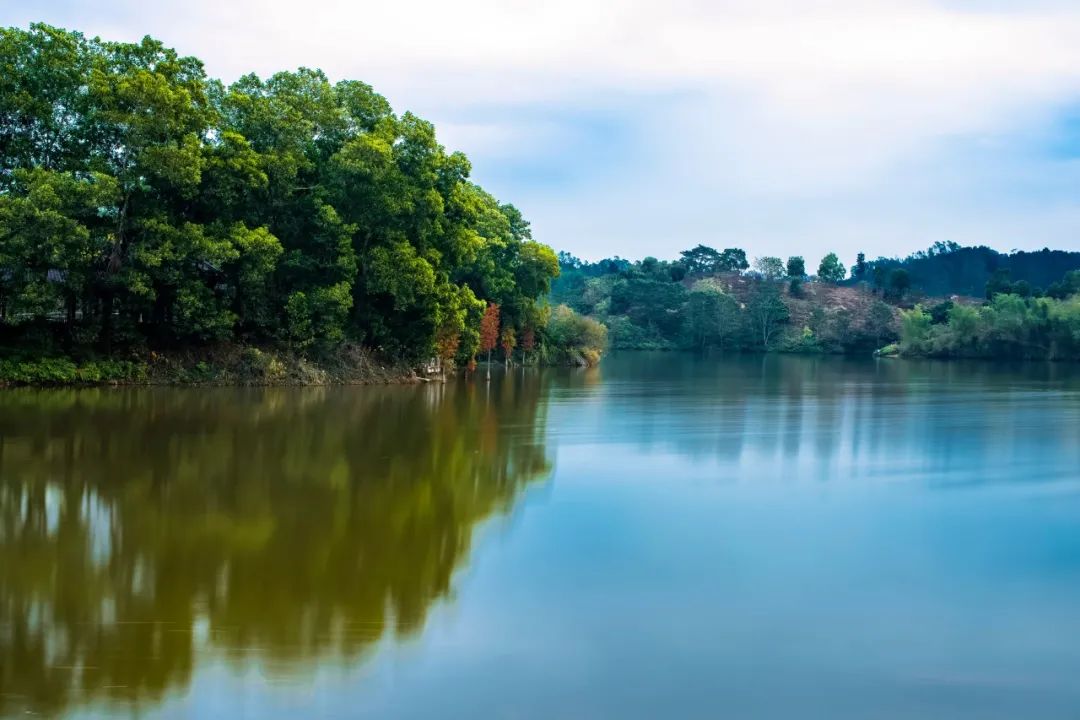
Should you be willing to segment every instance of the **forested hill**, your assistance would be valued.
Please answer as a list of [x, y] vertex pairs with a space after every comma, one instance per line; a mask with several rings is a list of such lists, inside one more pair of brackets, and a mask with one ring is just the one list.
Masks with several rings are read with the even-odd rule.
[[[229, 86], [206, 76], [202, 63], [148, 38], [133, 44], [106, 41], [43, 25], [0, 30], [0, 354], [128, 354], [229, 343], [269, 343], [299, 354], [324, 353], [351, 341], [398, 358], [469, 361], [495, 344], [502, 354], [557, 351], [544, 299], [559, 268], [551, 248], [534, 241], [522, 214], [470, 181], [469, 159], [438, 144], [433, 125], [410, 113], [395, 114], [386, 100], [361, 81], [330, 82], [318, 69], [278, 73], [265, 79], [248, 74]], [[559, 342], [573, 342], [573, 333], [559, 327]]]
[[1002, 253], [987, 247], [962, 247], [954, 243], [937, 243], [926, 251], [919, 252], [902, 259], [882, 258], [867, 262], [867, 269], [861, 277], [853, 274], [848, 285], [864, 280], [880, 288], [887, 286], [889, 272], [902, 267], [908, 274], [911, 286], [930, 296], [944, 296], [955, 295], [983, 297], [990, 281], [1014, 283], [1020, 294], [1037, 294], [1041, 291], [1051, 291], [1067, 271], [1080, 269], [1080, 252], [1046, 249], [1030, 252]]
[[923, 305], [932, 324], [947, 323], [955, 305], [957, 314], [987, 298], [1008, 297], [1044, 308], [1058, 307], [1049, 302], [1074, 298], [1080, 288], [1080, 273], [1068, 272], [1080, 264], [1080, 253], [1056, 251], [1004, 254], [985, 248], [963, 248], [950, 244], [940, 244], [907, 258], [867, 261], [860, 252], [849, 271], [833, 252], [810, 267], [802, 256], [749, 258], [742, 248], [716, 249], [701, 245], [682, 252], [674, 262], [649, 257], [635, 262], [616, 257], [590, 263], [560, 252], [561, 274], [552, 289], [551, 298], [606, 323], [613, 348], [697, 349], [716, 348], [759, 351], [870, 353], [898, 336], [900, 309]]
[[785, 261], [772, 257], [755, 258], [752, 269], [744, 250], [733, 248], [720, 251], [702, 246], [683, 252], [678, 262], [664, 261], [650, 257], [634, 263], [617, 257], [590, 264], [561, 252], [562, 273], [552, 288], [552, 302], [563, 303], [606, 324], [613, 349], [673, 349], [847, 353], [869, 354], [897, 337], [898, 317], [896, 302], [906, 298], [905, 292], [875, 292], [865, 285], [855, 288], [838, 285], [845, 275], [835, 255], [829, 254], [819, 266], [817, 274], [810, 278], [803, 257], [794, 256]]

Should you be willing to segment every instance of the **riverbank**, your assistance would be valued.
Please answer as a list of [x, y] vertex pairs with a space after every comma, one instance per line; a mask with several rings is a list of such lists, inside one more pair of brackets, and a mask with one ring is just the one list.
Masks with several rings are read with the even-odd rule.
[[74, 358], [61, 356], [32, 359], [0, 359], [0, 387], [24, 386], [136, 385], [251, 386], [305, 386], [415, 383], [430, 380], [407, 363], [379, 358], [364, 347], [348, 344], [315, 360], [275, 348], [229, 345], [185, 350], [172, 353], [154, 352], [121, 358]]
[[[25, 386], [36, 387], [124, 385], [140, 386], [307, 386], [411, 384], [444, 380], [458, 370], [445, 374], [439, 368], [425, 368], [399, 360], [384, 358], [359, 345], [347, 344], [317, 358], [301, 356], [280, 348], [228, 345], [171, 352], [152, 352], [121, 357], [72, 358], [67, 356], [0, 358], [0, 388]], [[600, 363], [600, 353], [567, 350], [542, 365], [587, 367]]]

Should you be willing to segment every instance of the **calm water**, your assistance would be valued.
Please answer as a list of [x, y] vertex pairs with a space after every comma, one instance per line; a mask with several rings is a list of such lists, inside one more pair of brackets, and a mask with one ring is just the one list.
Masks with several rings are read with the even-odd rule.
[[338, 389], [9, 391], [0, 395], [0, 714], [79, 717], [426, 718], [1080, 718], [1080, 369], [1041, 365], [1011, 367], [783, 357], [699, 360], [688, 356], [631, 354], [607, 359], [600, 370], [529, 372], [443, 386]]

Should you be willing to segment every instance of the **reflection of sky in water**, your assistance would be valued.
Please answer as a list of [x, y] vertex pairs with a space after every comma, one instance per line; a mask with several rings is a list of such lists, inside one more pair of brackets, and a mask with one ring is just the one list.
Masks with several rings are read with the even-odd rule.
[[[511, 477], [529, 467], [531, 454], [517, 451], [541, 443], [554, 465], [549, 478], [523, 488], [503, 515], [461, 528], [472, 540], [446, 595], [429, 596], [419, 632], [394, 632], [396, 605], [389, 604], [375, 625], [339, 614], [325, 624], [317, 595], [281, 614], [300, 643], [295, 657], [213, 614], [252, 574], [235, 574], [254, 544], [218, 566], [191, 610], [192, 673], [157, 700], [130, 706], [142, 715], [166, 717], [393, 717], [594, 718], [599, 717], [1074, 718], [1080, 709], [1080, 509], [1080, 376], [1062, 367], [1024, 366], [1021, 370], [962, 364], [882, 363], [800, 358], [737, 358], [722, 362], [663, 355], [614, 357], [597, 372], [547, 372], [535, 430], [516, 407], [513, 386], [457, 387], [499, 414], [481, 421], [467, 456], [498, 441], [516, 448], [494, 469]], [[152, 554], [141, 554], [125, 578], [134, 594], [169, 587]], [[116, 522], [102, 498], [88, 493], [82, 510], [96, 549], [98, 535]], [[259, 566], [270, 586], [321, 562], [314, 553], [299, 565]], [[422, 531], [420, 524], [390, 541], [359, 547], [368, 562]], [[431, 496], [412, 495], [394, 512], [421, 523]], [[121, 701], [71, 706], [72, 717], [96, 717], [126, 707]], [[470, 488], [489, 482], [493, 468], [466, 464], [457, 481]], [[363, 656], [334, 651], [349, 639], [363, 638]], [[422, 394], [424, 413], [441, 412], [435, 395]], [[440, 446], [429, 462], [446, 464], [450, 446]], [[341, 579], [365, 566], [353, 563], [334, 571]]]

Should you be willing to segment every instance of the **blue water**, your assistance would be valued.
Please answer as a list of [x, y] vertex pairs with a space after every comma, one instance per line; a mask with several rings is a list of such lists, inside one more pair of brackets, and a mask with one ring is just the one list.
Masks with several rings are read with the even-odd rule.
[[[194, 391], [125, 399], [125, 413], [187, 427], [185, 433], [131, 444], [171, 459], [146, 460], [169, 482], [181, 482], [175, 462], [198, 467], [205, 497], [180, 523], [163, 501], [141, 497], [125, 512], [122, 490], [94, 488], [102, 505], [117, 504], [107, 524], [119, 535], [124, 515], [157, 503], [166, 525], [141, 557], [157, 581], [146, 619], [180, 629], [186, 668], [158, 687], [132, 692], [69, 688], [60, 711], [75, 718], [138, 714], [149, 717], [594, 718], [1078, 718], [1080, 706], [1080, 373], [1067, 366], [954, 364], [788, 357], [697, 358], [683, 355], [627, 354], [608, 358], [597, 371], [512, 371], [493, 380], [416, 388], [243, 392], [170, 417], [170, 407], [190, 405]], [[168, 543], [194, 544], [191, 518], [212, 515], [225, 525], [250, 516], [258, 495], [236, 501], [222, 485], [323, 483], [336, 472], [350, 500], [310, 504], [318, 522], [281, 521], [305, 515], [303, 494], [267, 503], [261, 524], [225, 551], [180, 553], [209, 577], [232, 573], [228, 590], [171, 589]], [[75, 411], [21, 398], [21, 418], [47, 417], [47, 434], [62, 444], [72, 434], [83, 462], [107, 463], [92, 425], [98, 399]], [[30, 470], [34, 430], [4, 427], [3, 483], [16, 471], [45, 486], [82, 473], [54, 449], [49, 471]], [[256, 465], [264, 478], [254, 482], [243, 458], [264, 448], [245, 438], [263, 431], [248, 416], [306, 402], [303, 415], [282, 417], [273, 450], [285, 459]], [[111, 651], [136, 662], [154, 653], [154, 638], [126, 641], [121, 610], [102, 620], [99, 598], [84, 598], [84, 620], [115, 639]], [[338, 586], [366, 580], [379, 591], [371, 621]], [[24, 581], [0, 575], [5, 614], [33, 593]], [[404, 427], [443, 427], [411, 437], [369, 438], [396, 417]], [[125, 595], [131, 572], [104, 574], [105, 596]], [[451, 545], [447, 582], [422, 582]], [[45, 642], [65, 629], [45, 612], [35, 626]], [[506, 488], [490, 509], [475, 499], [492, 482]], [[340, 472], [334, 460], [362, 441], [365, 451]], [[217, 593], [252, 596], [225, 613]], [[181, 419], [216, 417], [206, 431], [192, 431]], [[16, 659], [10, 634], [0, 637], [5, 665]], [[348, 544], [321, 540], [335, 522]], [[234, 574], [254, 557], [261, 573]], [[373, 570], [392, 559], [392, 581]], [[349, 408], [367, 404], [376, 410], [358, 417]], [[92, 642], [78, 659], [95, 662]], [[87, 547], [97, 531], [84, 519]]]

